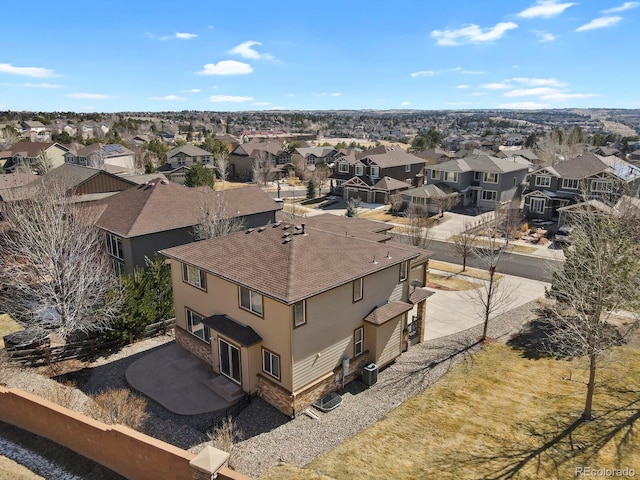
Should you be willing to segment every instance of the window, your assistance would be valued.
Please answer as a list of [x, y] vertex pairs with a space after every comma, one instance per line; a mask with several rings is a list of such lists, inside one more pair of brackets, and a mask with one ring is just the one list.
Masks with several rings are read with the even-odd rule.
[[535, 186], [540, 187], [550, 187], [551, 185], [551, 177], [547, 176], [536, 176], [535, 182]]
[[306, 324], [306, 301], [302, 300], [294, 304], [294, 327], [297, 327]]
[[399, 279], [401, 282], [406, 280], [407, 278], [407, 270], [408, 263], [405, 261], [400, 264], [400, 275]]
[[355, 166], [355, 175], [358, 176], [362, 176], [364, 172], [364, 166], [360, 164]]
[[496, 191], [488, 190], [484, 190], [483, 189], [481, 198], [485, 201], [494, 201], [494, 203], [497, 199], [497, 193]]
[[183, 263], [183, 281], [203, 290], [206, 290], [206, 273], [194, 266]]
[[611, 192], [612, 190], [612, 184], [610, 181], [606, 180], [593, 180], [592, 183], [592, 191], [595, 192]]
[[405, 164], [405, 173], [407, 173], [411, 172], [411, 164], [407, 164], [406, 166]]
[[262, 350], [263, 356], [263, 366], [262, 368], [264, 372], [279, 380], [280, 378], [280, 356], [269, 351], [263, 348]]
[[349, 164], [344, 162], [339, 162], [338, 165], [338, 169], [339, 173], [349, 173]]
[[497, 173], [489, 172], [485, 172], [483, 177], [483, 181], [486, 183], [498, 183], [498, 175]]
[[109, 233], [107, 233], [106, 239], [107, 243], [107, 247], [108, 253], [112, 256], [124, 261], [123, 250], [123, 244], [121, 238]]
[[363, 280], [364, 279], [360, 278], [353, 281], [353, 302], [357, 302], [363, 298]]
[[311, 165], [315, 165], [316, 163], [316, 158], [314, 155], [310, 154], [307, 158], [307, 164]]
[[530, 201], [529, 205], [529, 209], [531, 212], [538, 213], [545, 213], [545, 199], [541, 198], [531, 198]]
[[475, 171], [474, 174], [474, 181], [480, 181], [481, 177], [481, 172], [477, 171]]
[[257, 315], [262, 316], [263, 314], [263, 299], [262, 295], [244, 287], [240, 287], [240, 304], [241, 308], [248, 310]]
[[379, 176], [379, 167], [377, 166], [371, 166], [370, 169], [370, 176], [374, 178], [378, 178]]
[[120, 276], [124, 274], [125, 272], [124, 267], [124, 263], [112, 257], [111, 261], [112, 265], [112, 269], [115, 276]]
[[430, 173], [430, 178], [434, 180], [440, 180], [440, 171], [436, 170], [431, 170]]
[[413, 181], [413, 179], [411, 178], [407, 178], [406, 180], [405, 178], [405, 183], [409, 184], [407, 185], [412, 185]]
[[202, 323], [203, 317], [190, 309], [186, 308], [186, 313], [187, 329], [190, 333], [204, 341], [208, 343], [210, 342], [210, 333], [209, 328]]
[[514, 177], [513, 180], [512, 184], [513, 183], [512, 187], [513, 186], [514, 188], [517, 184], [517, 177]]
[[579, 181], [576, 179], [568, 179], [566, 178], [562, 180], [562, 188], [571, 189], [577, 190], [579, 186]]
[[451, 182], [458, 182], [458, 172], [445, 172], [444, 179], [444, 181]]
[[361, 355], [364, 351], [364, 327], [358, 327], [354, 332], [354, 357]]

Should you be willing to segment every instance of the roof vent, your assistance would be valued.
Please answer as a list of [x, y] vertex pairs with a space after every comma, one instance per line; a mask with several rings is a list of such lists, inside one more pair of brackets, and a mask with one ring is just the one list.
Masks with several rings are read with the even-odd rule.
[[303, 227], [301, 226], [297, 226], [297, 225], [293, 228], [297, 231], [303, 230]]
[[168, 185], [170, 183], [167, 180], [163, 179], [159, 181], [161, 182], [160, 183], [164, 185]]
[[387, 252], [386, 258], [389, 259], [393, 258], [390, 256], [390, 252]]
[[289, 243], [292, 239], [291, 237], [288, 237], [284, 239], [283, 244], [285, 244]]
[[286, 230], [290, 228], [291, 226], [290, 224], [286, 224], [283, 226], [283, 230]]
[[275, 228], [280, 226], [282, 222], [280, 221], [277, 222], [273, 224], [273, 228]]
[[246, 231], [247, 234], [252, 233], [254, 230], [254, 228], [248, 228]]
[[377, 260], [376, 259], [375, 255], [374, 254], [372, 263], [374, 264], [378, 264]]
[[261, 232], [265, 230], [267, 228], [264, 226], [262, 226], [258, 228], [258, 232]]

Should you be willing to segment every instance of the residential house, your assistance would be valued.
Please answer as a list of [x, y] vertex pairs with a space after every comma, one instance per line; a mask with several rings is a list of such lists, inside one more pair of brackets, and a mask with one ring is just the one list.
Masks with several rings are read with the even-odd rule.
[[380, 243], [300, 224], [280, 222], [268, 226], [160, 251], [170, 259], [176, 316], [176, 342], [211, 365], [213, 370], [240, 386], [246, 394], [259, 396], [289, 416], [297, 415], [326, 393], [337, 390], [358, 376], [363, 366], [373, 361], [380, 368], [394, 361], [410, 343], [424, 341], [425, 303], [431, 292], [421, 287], [426, 281], [428, 258], [424, 251], [396, 243]]
[[20, 125], [22, 129], [22, 137], [32, 142], [46, 142], [51, 140], [51, 133], [44, 124], [39, 121], [22, 121]]
[[449, 207], [459, 204], [459, 193], [448, 190], [443, 190], [444, 185], [440, 184], [440, 187], [434, 184], [424, 184], [422, 186], [403, 191], [401, 195], [403, 201], [406, 205], [419, 208], [430, 214], [437, 214]]
[[332, 185], [332, 193], [340, 195], [347, 199], [356, 198], [371, 203], [388, 203], [391, 195], [416, 186], [423, 185], [423, 170], [425, 163], [424, 159], [408, 153], [398, 146], [379, 146], [363, 152], [353, 152], [349, 155], [338, 156], [333, 167], [333, 173], [330, 177]]
[[453, 160], [435, 165], [430, 165], [425, 168], [425, 182], [434, 185], [444, 192], [459, 194], [459, 205], [464, 206], [474, 206], [480, 209], [494, 210], [496, 205], [519, 200], [529, 166], [513, 159], [503, 158], [487, 155], [472, 155], [472, 156]]
[[174, 141], [175, 137], [174, 133], [162, 130], [157, 135], [158, 139], [159, 138], [165, 143], [170, 143]]
[[542, 167], [531, 173], [527, 191], [524, 195], [524, 213], [529, 218], [557, 219], [558, 215], [558, 209], [585, 200], [596, 199], [612, 205], [623, 195], [638, 197], [640, 190], [640, 168], [614, 156], [602, 157], [591, 152], [550, 166]]
[[299, 162], [306, 166], [313, 166], [322, 163], [329, 165], [333, 163], [338, 152], [333, 147], [301, 147], [294, 149], [294, 150], [291, 156], [291, 162], [295, 164]]
[[166, 164], [158, 168], [157, 171], [164, 174], [170, 181], [180, 184], [184, 184], [186, 173], [193, 164], [198, 163], [212, 169], [214, 168], [214, 158], [212, 153], [194, 145], [188, 144], [184, 144], [169, 151], [166, 155]]
[[8, 150], [0, 153], [0, 158], [5, 159], [4, 169], [8, 172], [13, 172], [17, 167], [24, 166], [32, 170], [36, 169], [41, 162], [43, 154], [49, 163], [48, 168], [57, 168], [65, 162], [64, 155], [70, 150], [62, 144], [47, 142], [36, 142], [22, 141], [15, 144]]
[[127, 172], [133, 172], [135, 169], [135, 156], [134, 152], [120, 144], [107, 144], [93, 143], [76, 150], [70, 149], [64, 156], [65, 162], [70, 163], [97, 168], [104, 169], [106, 165], [117, 167]]
[[229, 158], [229, 172], [231, 177], [241, 180], [253, 180], [253, 174], [255, 161], [264, 162], [271, 168], [270, 176], [274, 179], [281, 179], [290, 175], [294, 171], [294, 166], [291, 161], [291, 153], [283, 148], [279, 140], [273, 141], [252, 140], [241, 144], [231, 151]]
[[151, 258], [158, 250], [195, 241], [194, 227], [201, 222], [202, 207], [222, 204], [231, 217], [236, 218], [247, 227], [257, 227], [275, 221], [275, 212], [281, 208], [257, 186], [252, 186], [215, 192], [208, 187], [189, 188], [172, 182], [155, 180], [146, 184], [142, 184], [106, 199], [102, 203], [103, 211], [95, 224], [105, 232], [106, 246], [116, 273], [132, 272], [135, 267], [145, 267], [145, 257]]

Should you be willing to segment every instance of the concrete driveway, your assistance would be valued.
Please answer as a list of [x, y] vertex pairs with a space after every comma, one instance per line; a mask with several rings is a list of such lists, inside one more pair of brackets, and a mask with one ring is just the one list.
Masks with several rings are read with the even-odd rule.
[[[478, 303], [476, 290], [460, 291], [451, 291], [435, 290], [436, 293], [427, 300], [426, 313], [426, 340], [430, 340], [451, 335], [483, 323], [484, 316], [481, 312], [482, 306]], [[531, 301], [544, 296], [545, 288], [550, 284], [519, 277], [504, 275], [500, 282], [505, 284], [505, 290], [512, 291], [508, 301], [505, 306], [491, 315], [492, 318]]]

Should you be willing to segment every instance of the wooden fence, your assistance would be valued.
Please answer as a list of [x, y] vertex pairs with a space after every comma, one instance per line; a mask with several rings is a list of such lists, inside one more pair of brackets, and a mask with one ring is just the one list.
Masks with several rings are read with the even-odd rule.
[[[65, 360], [89, 357], [99, 352], [115, 348], [124, 344], [121, 340], [112, 340], [108, 341], [100, 338], [94, 338], [75, 342], [69, 342], [59, 346], [43, 346], [31, 349], [16, 349], [6, 348], [7, 356], [10, 361], [20, 363], [24, 365], [35, 366], [47, 365]], [[171, 329], [175, 326], [175, 318], [162, 321], [146, 326], [140, 336], [142, 338], [148, 338], [165, 332]]]

